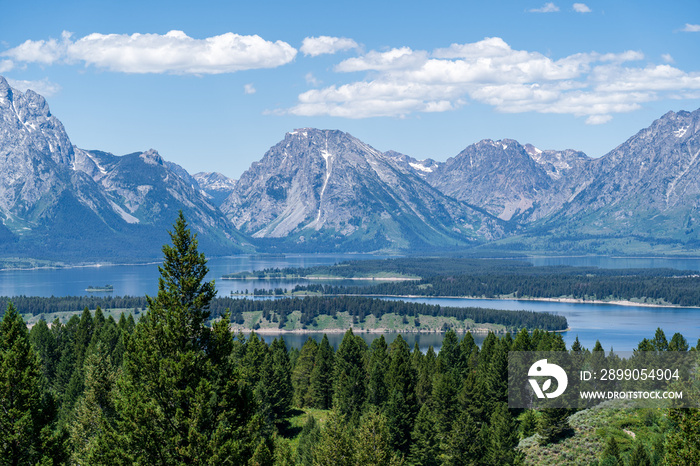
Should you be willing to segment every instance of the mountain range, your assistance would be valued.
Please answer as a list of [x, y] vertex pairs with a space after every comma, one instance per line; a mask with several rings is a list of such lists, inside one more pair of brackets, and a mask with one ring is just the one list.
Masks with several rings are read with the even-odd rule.
[[61, 122], [52, 115], [44, 98], [30, 90], [22, 93], [0, 78], [0, 256], [74, 262], [144, 260], [158, 257], [178, 210], [182, 210], [199, 237], [202, 250], [213, 256], [249, 252], [323, 251], [328, 252], [436, 252], [474, 250], [574, 252], [579, 253], [688, 253], [700, 246], [700, 135], [700, 111], [668, 113], [601, 158], [593, 159], [576, 150], [543, 150], [511, 139], [478, 141], [444, 162], [421, 160], [394, 151], [382, 152], [342, 131], [304, 128], [291, 131], [235, 181], [219, 173], [190, 173], [152, 150], [119, 156], [101, 151], [80, 149], [72, 144]]

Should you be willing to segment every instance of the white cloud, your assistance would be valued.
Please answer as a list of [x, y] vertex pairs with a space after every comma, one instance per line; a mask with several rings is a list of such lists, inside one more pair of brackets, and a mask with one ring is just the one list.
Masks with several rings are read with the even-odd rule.
[[531, 9], [528, 11], [535, 13], [549, 13], [556, 12], [560, 11], [558, 6], [556, 6], [553, 2], [549, 2], [544, 4], [541, 8]]
[[358, 48], [358, 44], [353, 39], [327, 36], [320, 36], [318, 37], [306, 37], [303, 41], [300, 49], [305, 55], [316, 56], [324, 54], [333, 54], [337, 52]]
[[8, 78], [7, 80], [10, 86], [23, 92], [25, 92], [30, 89], [35, 92], [45, 97], [49, 97], [57, 93], [62, 89], [59, 85], [51, 82], [46, 78], [38, 81], [20, 80], [16, 80]]
[[591, 125], [597, 125], [606, 123], [610, 121], [613, 117], [610, 115], [590, 115], [586, 120], [586, 124]]
[[380, 52], [372, 51], [361, 57], [352, 58], [345, 60], [336, 66], [336, 71], [343, 72], [368, 71], [369, 70], [384, 71], [394, 69], [405, 69], [418, 67], [426, 62], [428, 57], [427, 52], [422, 51], [414, 52], [408, 47], [403, 47], [385, 52]]
[[0, 60], [0, 73], [3, 73], [12, 70], [14, 67], [14, 63], [10, 60]]
[[592, 11], [586, 4], [582, 3], [574, 3], [573, 6], [573, 10], [578, 13], [589, 13]]
[[665, 63], [669, 63], [670, 64], [675, 62], [674, 58], [669, 54], [668, 53], [662, 55], [662, 58]]
[[313, 73], [310, 72], [305, 75], [305, 81], [310, 85], [315, 87], [321, 84], [321, 81], [315, 77]]
[[228, 33], [203, 39], [193, 39], [181, 31], [171, 31], [164, 35], [154, 34], [104, 34], [94, 33], [74, 41], [71, 34], [64, 32], [60, 41], [54, 39], [34, 41], [29, 40], [2, 54], [18, 61], [51, 64], [59, 62], [82, 63], [117, 72], [136, 73], [209, 74], [227, 73], [250, 69], [272, 68], [286, 64], [293, 60], [298, 51], [283, 41], [270, 42], [256, 35], [246, 36]]
[[686, 23], [684, 28], [681, 30], [684, 32], [700, 32], [700, 25]]
[[244, 85], [244, 93], [250, 95], [248, 94], [252, 94], [256, 93], [256, 90], [253, 84], [251, 83]]
[[328, 115], [348, 118], [387, 117], [404, 117], [417, 113], [450, 111], [473, 101], [488, 105], [500, 112], [511, 113], [529, 112], [567, 114], [587, 118], [587, 124], [601, 124], [610, 120], [613, 114], [638, 110], [643, 103], [665, 98], [686, 98], [700, 91], [700, 73], [686, 72], [666, 64], [656, 66], [636, 63], [646, 59], [640, 51], [624, 51], [620, 53], [581, 53], [555, 59], [534, 51], [514, 50], [503, 39], [495, 37], [469, 44], [455, 44], [429, 52], [404, 47], [381, 52], [371, 51], [362, 56], [342, 61], [334, 70], [338, 72], [367, 72], [366, 79], [335, 84], [321, 89], [312, 89], [299, 95], [297, 105], [281, 112], [302, 115]]

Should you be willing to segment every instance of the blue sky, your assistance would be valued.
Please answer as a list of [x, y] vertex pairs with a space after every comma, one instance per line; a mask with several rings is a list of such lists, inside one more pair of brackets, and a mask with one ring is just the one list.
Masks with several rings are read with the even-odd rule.
[[119, 155], [152, 148], [191, 171], [218, 171], [235, 179], [294, 127], [332, 128], [349, 132], [379, 150], [396, 150], [418, 158], [445, 160], [478, 140], [510, 138], [545, 149], [578, 149], [595, 158], [603, 155], [668, 111], [700, 108], [700, 4], [697, 0], [549, 2], [522, 0], [482, 2], [460, 1], [345, 2], [117, 1], [39, 1], [30, 4], [3, 2], [0, 18], [0, 73], [19, 89], [31, 88], [47, 97], [53, 114], [63, 122], [73, 143], [81, 148], [105, 150]]

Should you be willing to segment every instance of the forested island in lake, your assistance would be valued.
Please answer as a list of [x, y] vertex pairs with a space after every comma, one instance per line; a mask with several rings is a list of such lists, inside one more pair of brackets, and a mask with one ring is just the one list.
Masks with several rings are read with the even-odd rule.
[[107, 284], [109, 285], [101, 286], [88, 286], [85, 291], [90, 292], [112, 292], [114, 291], [114, 287], [115, 286]]
[[319, 266], [302, 269], [273, 269], [262, 271], [270, 274], [275, 273], [292, 274], [298, 277], [320, 275], [348, 278], [382, 274], [421, 278], [417, 280], [345, 285], [318, 283], [298, 285], [290, 291], [294, 294], [346, 295], [353, 294], [388, 296], [459, 297], [580, 300], [586, 302], [607, 302], [626, 301], [631, 303], [679, 306], [700, 306], [700, 274], [694, 271], [683, 271], [672, 269], [603, 269], [595, 267], [551, 266], [536, 266], [524, 261], [500, 259], [447, 258], [411, 258], [376, 260], [348, 261], [330, 266]]

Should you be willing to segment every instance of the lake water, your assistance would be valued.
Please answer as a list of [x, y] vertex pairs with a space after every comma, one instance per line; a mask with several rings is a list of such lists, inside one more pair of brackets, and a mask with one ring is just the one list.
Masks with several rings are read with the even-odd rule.
[[[430, 298], [408, 300], [448, 306], [469, 306], [513, 310], [528, 310], [565, 315], [571, 330], [563, 334], [568, 346], [578, 337], [583, 345], [591, 349], [598, 339], [606, 349], [631, 350], [644, 338], [652, 338], [657, 327], [663, 328], [668, 339], [676, 332], [682, 333], [691, 345], [695, 345], [700, 335], [700, 309], [680, 309], [656, 307], [561, 303], [531, 301]], [[86, 295], [85, 289], [89, 286], [114, 285], [113, 296], [157, 294], [158, 264], [54, 269], [14, 270], [0, 270], [0, 296], [59, 296]], [[235, 256], [211, 259], [208, 264], [210, 271], [208, 279], [214, 279], [220, 296], [228, 296], [231, 291], [241, 292], [263, 286], [260, 281], [233, 281], [219, 279], [224, 274], [275, 267], [303, 267], [332, 264], [343, 260], [373, 258], [378, 256], [353, 254], [337, 255], [309, 255], [276, 256]], [[530, 259], [534, 265], [558, 265], [595, 266], [607, 268], [643, 268], [663, 267], [700, 271], [700, 259], [619, 258], [601, 257], [537, 257]], [[420, 347], [439, 346], [442, 335], [430, 334], [404, 334], [411, 347], [417, 340]], [[300, 347], [309, 335], [284, 335], [288, 345]], [[291, 288], [302, 281], [280, 281], [265, 282], [264, 287]], [[329, 338], [336, 347], [342, 338], [342, 334], [331, 334]], [[368, 343], [379, 335], [361, 333]], [[390, 342], [396, 335], [386, 335]], [[479, 342], [484, 336], [474, 335]], [[94, 293], [99, 296], [108, 293]]]
[[[159, 275], [158, 264], [101, 266], [22, 270], [0, 270], [0, 296], [68, 296], [87, 295], [106, 296], [108, 293], [88, 293], [84, 290], [90, 286], [102, 286], [109, 284], [114, 285], [114, 291], [108, 294], [116, 296], [132, 296], [155, 295], [158, 290], [158, 281]], [[219, 296], [228, 296], [231, 291], [244, 292], [247, 288], [252, 292], [253, 288], [262, 286], [260, 281], [220, 280], [221, 276], [232, 273], [270, 268], [295, 267], [309, 267], [319, 265], [330, 265], [344, 260], [385, 258], [386, 256], [351, 254], [326, 255], [320, 254], [271, 256], [261, 255], [244, 255], [210, 259], [207, 264], [210, 270], [206, 280], [215, 280]], [[292, 287], [302, 281], [267, 281], [265, 287], [273, 286]]]

